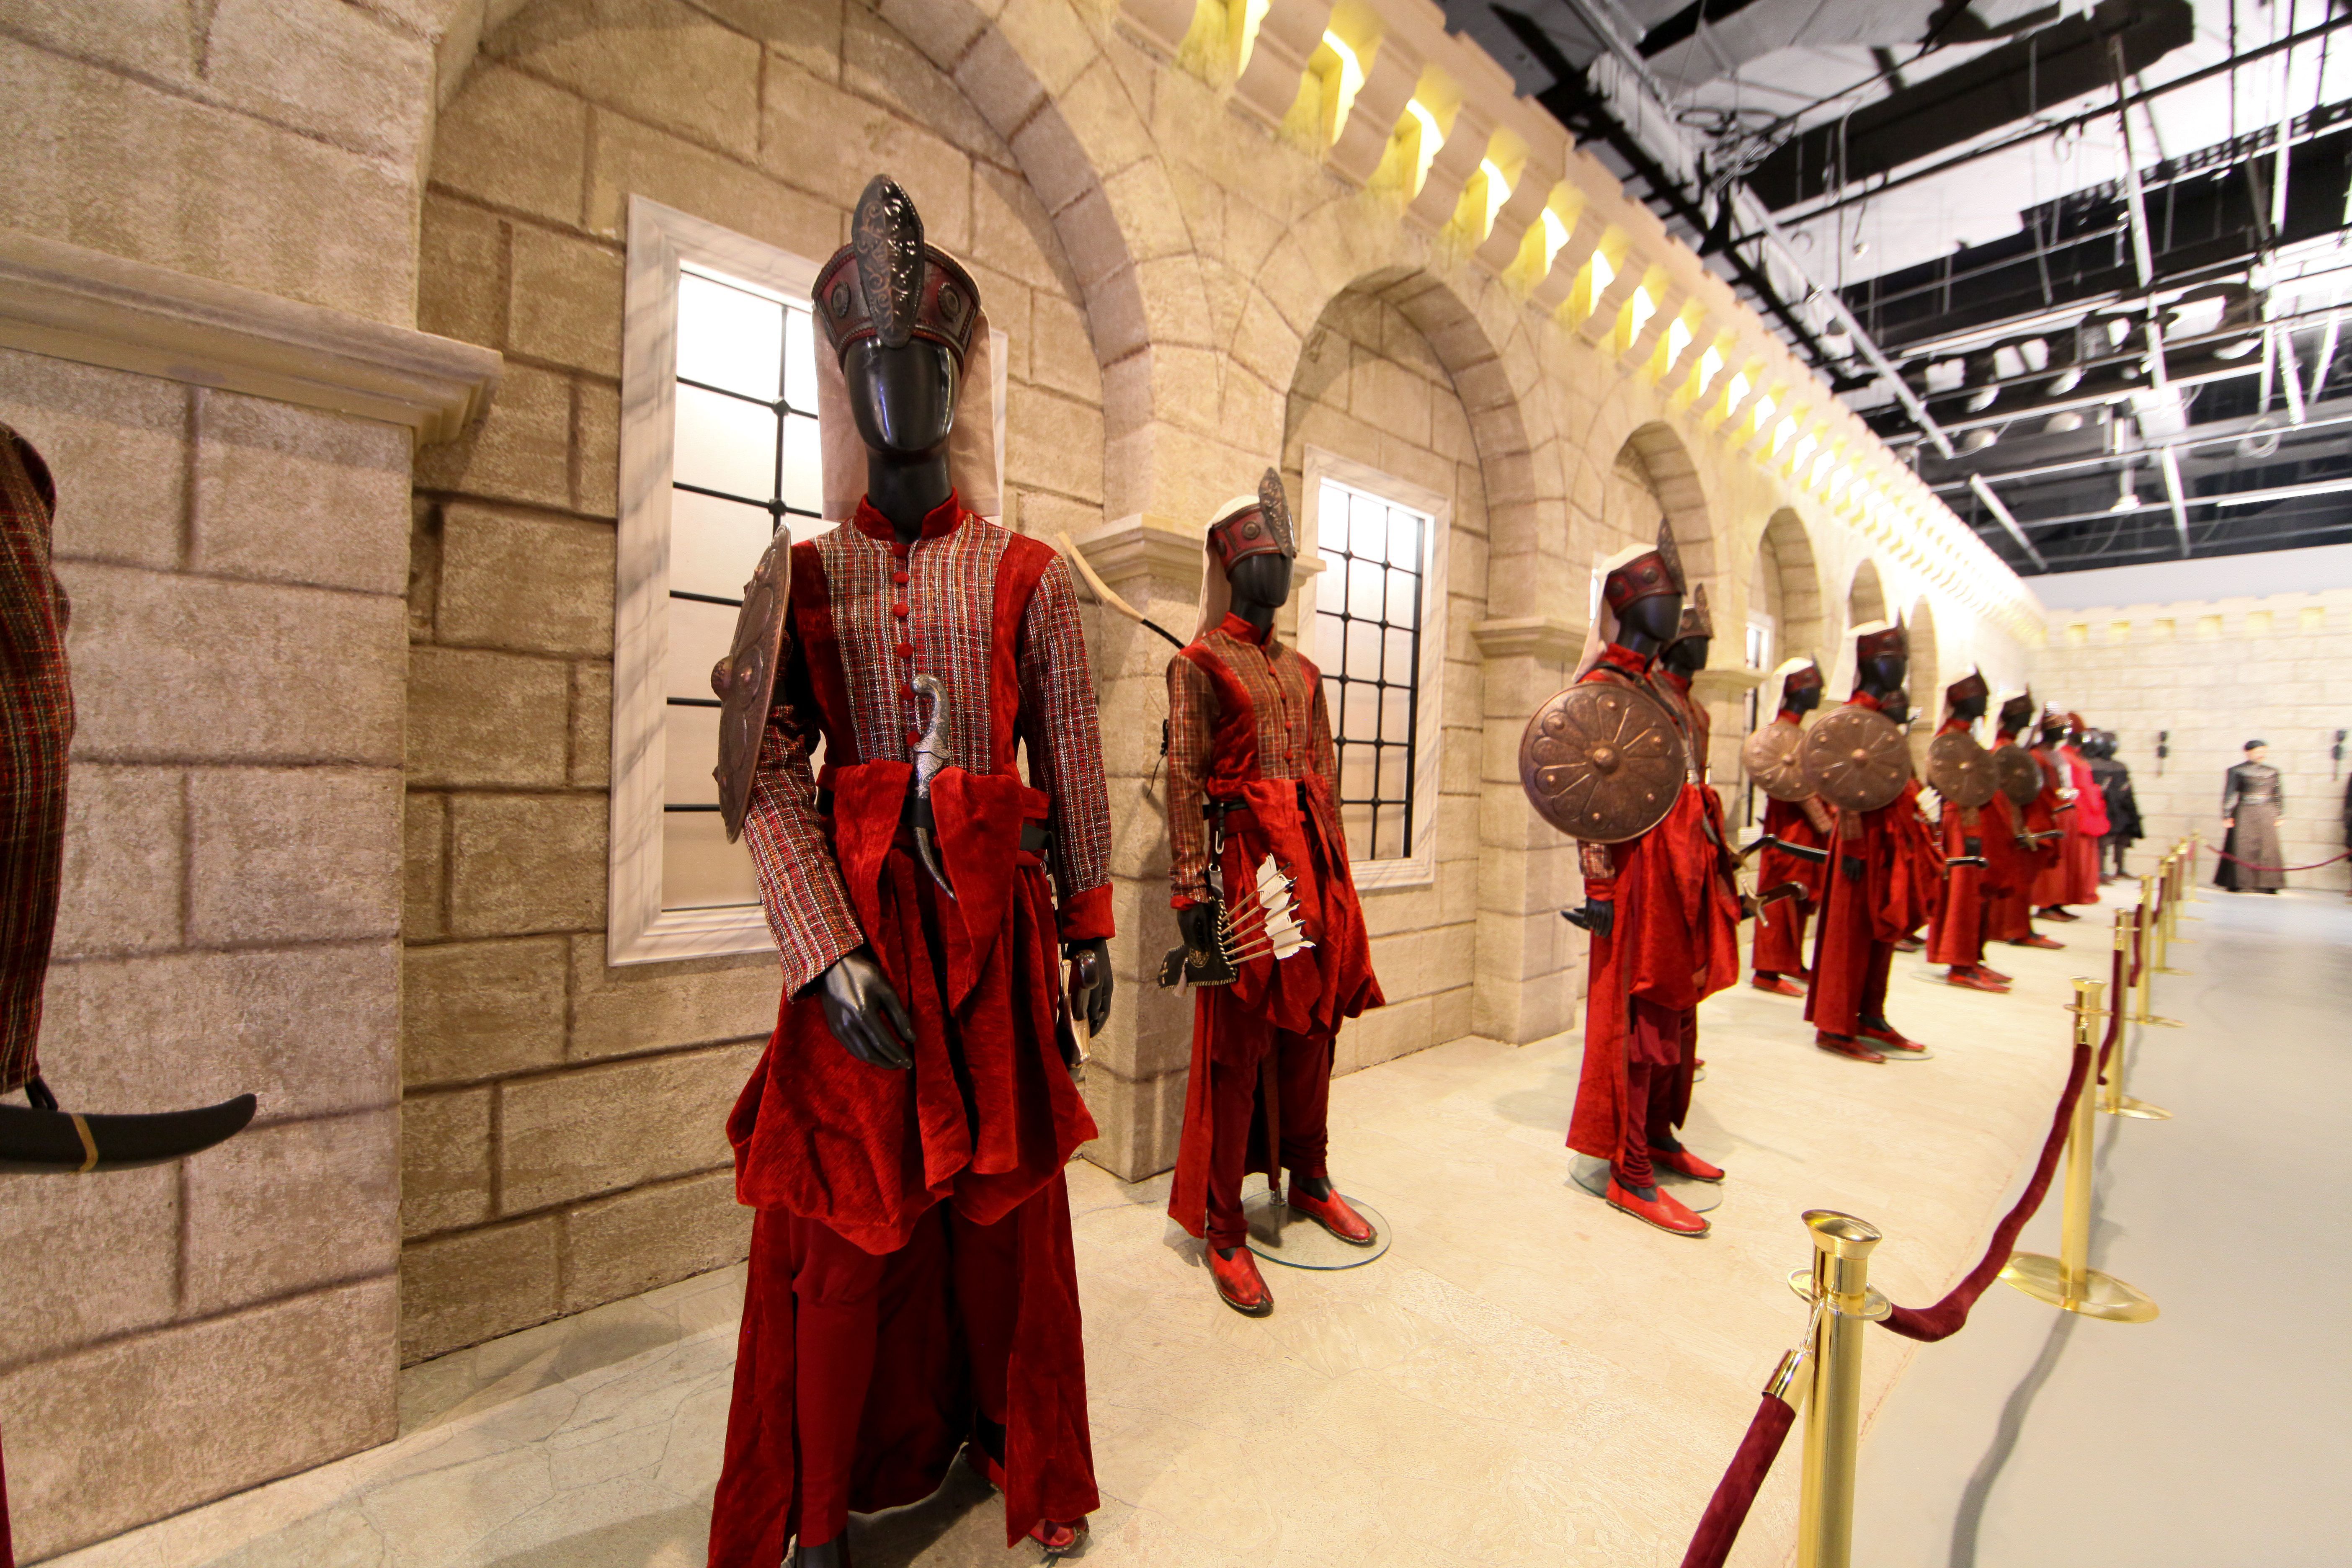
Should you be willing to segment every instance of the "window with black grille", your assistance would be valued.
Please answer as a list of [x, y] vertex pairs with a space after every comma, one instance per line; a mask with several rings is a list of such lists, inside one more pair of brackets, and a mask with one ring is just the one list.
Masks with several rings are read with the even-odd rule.
[[1315, 647], [1338, 752], [1341, 819], [1352, 861], [1401, 860], [1414, 852], [1416, 742], [1431, 516], [1326, 477], [1318, 494], [1318, 550], [1326, 570], [1316, 589]]
[[757, 902], [758, 890], [747, 853], [725, 841], [709, 762], [716, 756], [719, 701], [710, 692], [708, 671], [729, 650], [743, 587], [777, 530], [789, 529], [796, 542], [824, 531], [813, 316], [808, 302], [711, 270], [687, 266], [678, 274], [667, 664], [665, 684], [667, 774], [664, 790], [663, 904], [669, 909]]

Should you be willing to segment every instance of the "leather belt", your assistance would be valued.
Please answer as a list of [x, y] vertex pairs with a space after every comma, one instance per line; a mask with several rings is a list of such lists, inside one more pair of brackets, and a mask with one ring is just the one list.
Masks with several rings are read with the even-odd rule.
[[[1258, 829], [1260, 826], [1253, 808], [1245, 800], [1222, 801], [1211, 799], [1204, 801], [1202, 808], [1203, 818], [1223, 832], [1229, 832], [1238, 828]], [[1306, 784], [1302, 781], [1296, 784], [1297, 808], [1303, 816], [1310, 810]]]
[[[1053, 837], [1049, 823], [1041, 819], [1024, 819], [1019, 845], [1020, 852], [1044, 858], [1052, 846]], [[904, 797], [898, 826], [901, 836], [909, 835], [915, 824], [915, 798], [911, 794]], [[816, 795], [816, 809], [829, 823], [833, 817], [834, 795], [832, 791], [820, 788]]]

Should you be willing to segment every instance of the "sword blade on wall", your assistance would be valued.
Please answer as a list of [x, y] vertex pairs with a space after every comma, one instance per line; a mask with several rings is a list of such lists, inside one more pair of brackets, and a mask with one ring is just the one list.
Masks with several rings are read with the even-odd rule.
[[56, 1110], [0, 1105], [0, 1172], [32, 1173], [72, 1173], [127, 1169], [169, 1162], [220, 1143], [245, 1128], [256, 1111], [256, 1096], [246, 1094], [213, 1106], [152, 1114], [83, 1114]]

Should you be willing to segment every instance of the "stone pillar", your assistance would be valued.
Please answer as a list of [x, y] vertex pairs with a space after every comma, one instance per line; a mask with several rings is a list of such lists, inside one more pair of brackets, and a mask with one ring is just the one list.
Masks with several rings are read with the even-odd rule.
[[1525, 724], [1536, 707], [1567, 683], [1582, 645], [1584, 629], [1559, 618], [1541, 616], [1486, 620], [1471, 628], [1485, 662], [1485, 759], [1483, 768], [1474, 1033], [1517, 1044], [1545, 1038], [1572, 1026], [1583, 984], [1583, 937], [1559, 917], [1560, 910], [1581, 900], [1575, 843], [1543, 822], [1526, 800], [1518, 777], [1517, 752]]
[[[1177, 650], [1157, 634], [1107, 605], [1088, 609], [1087, 642], [1095, 667], [1114, 842], [1113, 879], [1118, 938], [1111, 949], [1118, 968], [1111, 1017], [1092, 1045], [1085, 1093], [1102, 1135], [1084, 1151], [1088, 1158], [1125, 1180], [1139, 1180], [1172, 1166], [1180, 1137], [1192, 1032], [1190, 994], [1155, 984], [1160, 959], [1180, 939], [1169, 903], [1166, 774], [1161, 760], [1167, 663]], [[1190, 638], [1196, 616], [1203, 564], [1199, 530], [1146, 513], [1111, 521], [1077, 542], [1088, 563], [1116, 594], [1178, 637]]]

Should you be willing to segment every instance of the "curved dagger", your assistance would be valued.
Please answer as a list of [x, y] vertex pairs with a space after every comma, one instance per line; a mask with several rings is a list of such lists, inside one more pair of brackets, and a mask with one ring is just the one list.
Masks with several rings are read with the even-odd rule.
[[152, 1114], [81, 1114], [38, 1107], [0, 1106], [0, 1172], [67, 1173], [126, 1169], [167, 1162], [217, 1144], [241, 1131], [255, 1114], [256, 1098], [248, 1093], [214, 1106]]
[[912, 689], [930, 700], [930, 715], [914, 750], [914, 835], [918, 855], [926, 871], [952, 901], [957, 898], [938, 858], [932, 794], [933, 780], [950, 763], [943, 739], [947, 692], [942, 683], [930, 673], [917, 673], [911, 679]]

